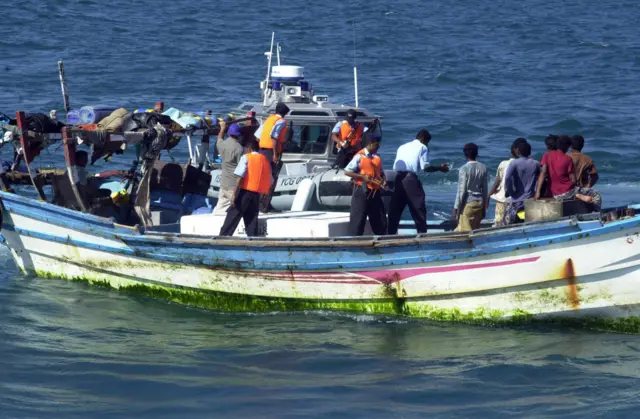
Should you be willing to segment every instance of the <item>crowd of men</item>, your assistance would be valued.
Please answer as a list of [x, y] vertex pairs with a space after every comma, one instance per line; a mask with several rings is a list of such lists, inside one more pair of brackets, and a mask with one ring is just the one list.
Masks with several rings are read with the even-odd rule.
[[[487, 167], [478, 161], [479, 149], [475, 143], [464, 144], [463, 151], [466, 162], [459, 170], [457, 191], [451, 218], [457, 224], [456, 231], [470, 231], [479, 228], [489, 206], [489, 197], [496, 201], [494, 227], [524, 222], [523, 208], [526, 200], [547, 197], [562, 200], [579, 199], [596, 211], [601, 207], [601, 196], [593, 187], [598, 180], [598, 174], [592, 159], [583, 153], [584, 140], [583, 136], [549, 135], [545, 141], [547, 151], [539, 162], [531, 158], [532, 148], [525, 138], [517, 138], [511, 146], [511, 157], [498, 165], [495, 183], [489, 191]], [[397, 234], [403, 211], [407, 206], [419, 234], [427, 231], [426, 192], [418, 175], [422, 172], [449, 172], [448, 164], [431, 165], [429, 158], [430, 133], [425, 129], [419, 131], [415, 139], [399, 146], [393, 165], [396, 174], [393, 191], [389, 191], [381, 157], [378, 153], [381, 137], [375, 133], [367, 133], [367, 129], [357, 119], [356, 110], [347, 110], [345, 120], [335, 124], [332, 135], [338, 154], [335, 167], [343, 168], [345, 175], [353, 179], [353, 189], [350, 211], [349, 236], [363, 235], [368, 221], [372, 231], [376, 235]], [[258, 214], [272, 191], [279, 167], [287, 129], [285, 118], [290, 109], [284, 103], [278, 103], [275, 114], [268, 117], [255, 134], [255, 140], [246, 144], [247, 153], [240, 141], [240, 126], [222, 121], [217, 144], [222, 163], [219, 198], [214, 214], [227, 214], [220, 235], [232, 235], [243, 218], [247, 235], [254, 236], [258, 234]], [[382, 200], [383, 189], [391, 193], [388, 215]]]

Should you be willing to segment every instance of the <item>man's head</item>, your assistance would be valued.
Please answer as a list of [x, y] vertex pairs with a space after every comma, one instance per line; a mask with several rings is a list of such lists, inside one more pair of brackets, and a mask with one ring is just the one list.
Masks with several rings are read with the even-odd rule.
[[275, 110], [277, 114], [281, 115], [282, 117], [286, 116], [289, 112], [290, 111], [289, 107], [285, 104], [281, 102], [279, 102], [276, 106]]
[[571, 137], [571, 148], [574, 150], [581, 152], [584, 146], [584, 137], [580, 135], [575, 135]]
[[531, 145], [526, 141], [522, 142], [518, 142], [516, 145], [514, 141], [515, 150], [518, 156], [521, 157], [528, 158], [531, 154]]
[[247, 141], [246, 148], [247, 148], [249, 152], [257, 152], [259, 149], [259, 142], [254, 139]]
[[472, 161], [476, 160], [476, 159], [478, 155], [478, 147], [476, 144], [472, 143], [466, 143], [463, 148], [463, 152], [464, 154], [467, 159]]
[[378, 151], [380, 144], [381, 140], [381, 136], [377, 134], [372, 134], [368, 136], [368, 142], [366, 147], [367, 149], [370, 153], [374, 153]]
[[346, 116], [346, 120], [351, 124], [353, 124], [355, 121], [357, 117], [357, 113], [356, 110], [352, 109], [348, 109], [345, 115]]
[[227, 133], [228, 135], [237, 139], [241, 138], [242, 132], [240, 126], [236, 123], [234, 123], [229, 126]]
[[428, 130], [424, 129], [421, 129], [416, 136], [416, 137], [419, 141], [425, 145], [428, 145], [432, 137]]
[[76, 151], [75, 155], [76, 165], [82, 167], [86, 167], [88, 163], [88, 154], [86, 151], [78, 150], [80, 151]]
[[566, 135], [562, 135], [558, 138], [557, 143], [557, 149], [565, 153], [568, 151], [572, 141], [570, 137]]
[[545, 140], [545, 144], [547, 148], [548, 151], [552, 151], [557, 149], [557, 146], [558, 136], [554, 135], [548, 135]]
[[521, 138], [517, 138], [512, 144], [511, 148], [511, 152], [512, 156], [516, 158], [519, 157], [518, 152], [518, 148], [520, 144], [527, 143], [527, 141], [525, 138], [519, 137]]

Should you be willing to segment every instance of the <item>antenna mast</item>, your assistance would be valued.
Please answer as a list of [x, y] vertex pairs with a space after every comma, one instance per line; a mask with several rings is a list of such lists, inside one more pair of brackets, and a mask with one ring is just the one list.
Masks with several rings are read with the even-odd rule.
[[59, 77], [60, 81], [64, 107], [65, 112], [67, 113], [70, 111], [69, 96], [67, 90], [67, 88], [65, 76], [63, 62], [61, 58], [58, 62]]
[[268, 66], [265, 87], [264, 92], [263, 105], [267, 105], [267, 91], [269, 87], [270, 74], [271, 70], [271, 65], [273, 52], [275, 33], [276, 32], [272, 32], [271, 44], [270, 45], [270, 50], [268, 54]]
[[359, 107], [358, 92], [357, 66], [356, 65], [356, 47], [355, 26], [355, 20], [353, 23], [353, 50], [354, 68], [353, 66], [354, 74], [354, 82], [355, 104], [356, 108]]
[[277, 57], [277, 61], [279, 67], [281, 65], [280, 60], [280, 55], [281, 47], [280, 43], [277, 43], [276, 51]]

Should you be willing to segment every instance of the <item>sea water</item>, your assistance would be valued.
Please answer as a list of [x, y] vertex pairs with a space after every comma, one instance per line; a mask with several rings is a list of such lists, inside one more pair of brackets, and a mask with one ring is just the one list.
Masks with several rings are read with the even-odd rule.
[[[187, 110], [210, 109], [221, 115], [243, 100], [259, 99], [258, 83], [266, 73], [266, 57], [272, 30], [281, 44], [282, 64], [302, 65], [317, 94], [328, 94], [331, 101], [353, 103], [353, 63], [358, 65], [360, 104], [383, 117], [382, 157], [386, 168], [391, 166], [396, 147], [426, 126], [434, 136], [429, 149], [433, 163], [447, 162], [453, 170], [424, 176], [430, 218], [446, 218], [452, 208], [464, 142], [478, 143], [481, 159], [493, 175], [500, 161], [508, 158], [511, 141], [522, 135], [531, 141], [535, 158], [542, 156], [544, 137], [550, 133], [582, 134], [586, 139], [585, 151], [593, 158], [600, 174], [599, 187], [606, 206], [640, 201], [638, 174], [640, 81], [640, 4], [630, 1], [599, 3], [585, 0], [516, 2], [481, 0], [439, 2], [412, 0], [385, 1], [251, 2], [215, 1], [215, 8], [180, 0], [141, 4], [123, 1], [25, 0], [6, 9], [11, 11], [0, 28], [0, 112], [63, 110], [56, 61], [63, 58], [72, 108], [95, 102], [109, 106], [152, 107], [156, 101]], [[564, 328], [502, 328], [433, 323], [427, 321], [321, 312], [252, 314], [212, 313], [76, 283], [19, 276], [5, 247], [0, 250], [0, 417], [95, 418], [121, 417], [152, 418], [175, 417], [386, 417], [635, 417], [638, 397], [640, 342], [638, 337]], [[63, 158], [56, 146], [46, 150], [35, 164], [50, 164]], [[127, 169], [131, 156], [114, 156], [115, 165]], [[171, 150], [174, 158], [186, 160], [186, 146]]]

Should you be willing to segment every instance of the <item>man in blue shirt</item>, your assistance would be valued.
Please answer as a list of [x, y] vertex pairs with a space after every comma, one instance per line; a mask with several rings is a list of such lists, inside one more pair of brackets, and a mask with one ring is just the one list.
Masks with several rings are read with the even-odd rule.
[[375, 235], [384, 235], [387, 231], [385, 210], [381, 195], [382, 189], [386, 189], [386, 178], [382, 165], [382, 160], [378, 154], [380, 135], [370, 135], [368, 145], [356, 154], [345, 168], [345, 175], [353, 179], [354, 185], [350, 210], [350, 220], [348, 230], [350, 236], [360, 236], [364, 234], [367, 218], [372, 230]]
[[368, 127], [366, 127], [357, 120], [357, 111], [354, 109], [349, 109], [345, 114], [346, 119], [336, 123], [332, 131], [332, 139], [336, 145], [337, 149], [337, 155], [336, 160], [332, 167], [333, 168], [337, 167], [343, 169], [363, 147], [362, 141], [364, 134], [368, 131]]
[[519, 142], [516, 140], [512, 147], [517, 158], [510, 164], [505, 173], [505, 196], [511, 198], [511, 202], [506, 206], [503, 223], [507, 225], [523, 221], [518, 218], [517, 213], [524, 208], [524, 201], [535, 197], [537, 182], [540, 170], [540, 165], [537, 161], [530, 158], [531, 150], [531, 146], [527, 141]]
[[388, 234], [397, 234], [400, 221], [404, 208], [408, 206], [418, 233], [427, 233], [427, 217], [425, 195], [422, 183], [418, 177], [419, 172], [448, 172], [449, 168], [446, 163], [439, 166], [431, 166], [429, 162], [429, 154], [428, 145], [432, 137], [426, 129], [422, 129], [418, 133], [415, 140], [406, 143], [398, 148], [393, 168], [397, 172], [395, 180], [395, 189], [391, 198], [388, 219]]

